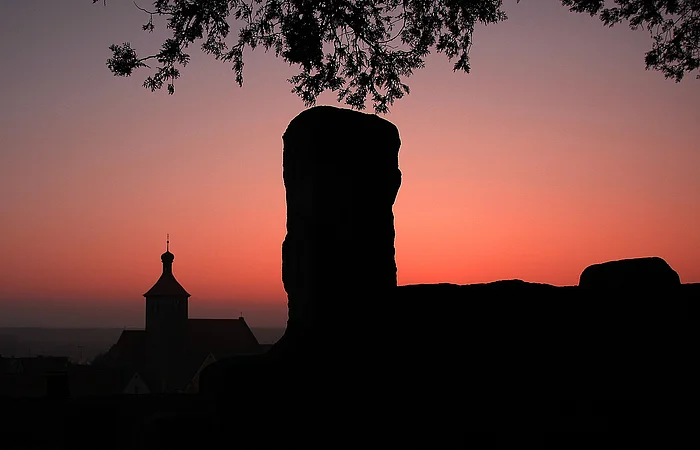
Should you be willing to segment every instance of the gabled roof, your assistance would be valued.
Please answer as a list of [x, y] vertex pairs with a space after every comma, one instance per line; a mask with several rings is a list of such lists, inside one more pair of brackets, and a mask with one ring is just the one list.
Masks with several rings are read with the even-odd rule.
[[124, 330], [116, 344], [113, 345], [105, 356], [104, 361], [104, 365], [111, 368], [117, 368], [124, 369], [127, 377], [131, 377], [135, 373], [139, 373], [152, 391], [156, 389], [157, 381], [157, 368], [155, 365], [156, 361], [148, 353], [149, 345], [148, 340], [148, 336], [145, 330]]
[[170, 376], [170, 385], [179, 390], [184, 390], [187, 388], [210, 353], [204, 351], [199, 349], [188, 349], [182, 353], [181, 359], [176, 364]]
[[188, 319], [188, 345], [193, 350], [202, 351], [207, 354], [211, 352], [216, 359], [239, 354], [259, 353], [261, 349], [257, 339], [248, 326], [244, 319], [241, 317], [237, 319]]
[[134, 363], [138, 360], [142, 359], [142, 353], [145, 353], [146, 343], [146, 330], [123, 330], [117, 342], [109, 350], [105, 358], [105, 363], [110, 366], [121, 366]]
[[122, 390], [121, 393], [136, 394], [146, 394], [150, 393], [150, 389], [145, 379], [136, 372], [131, 377]]
[[189, 381], [186, 388], [185, 387], [185, 392], [192, 393], [197, 393], [199, 390], [199, 377], [203, 369], [208, 365], [216, 361], [216, 359], [212, 353], [209, 353], [205, 359], [202, 362], [192, 378]]

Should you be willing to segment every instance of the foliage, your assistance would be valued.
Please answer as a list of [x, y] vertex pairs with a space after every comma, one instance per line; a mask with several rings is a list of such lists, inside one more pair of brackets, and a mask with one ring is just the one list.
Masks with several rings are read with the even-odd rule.
[[[454, 61], [454, 70], [470, 71], [468, 52], [472, 43], [472, 34], [477, 21], [486, 24], [506, 19], [499, 0], [460, 1], [390, 0], [382, 2], [371, 0], [155, 0], [150, 11], [143, 9], [149, 16], [143, 31], [154, 31], [154, 16], [167, 16], [167, 28], [173, 32], [157, 54], [139, 58], [128, 43], [110, 46], [114, 56], [108, 60], [108, 67], [117, 76], [130, 76], [135, 68], [147, 67], [146, 61], [153, 59], [159, 63], [155, 73], [145, 80], [144, 86], [152, 90], [161, 89], [165, 84], [170, 93], [174, 93], [174, 82], [180, 75], [179, 65], [183, 67], [189, 62], [188, 47], [200, 40], [202, 50], [218, 59], [232, 64], [237, 83], [243, 84], [243, 54], [246, 47], [253, 49], [262, 47], [291, 64], [299, 66], [302, 71], [290, 79], [294, 92], [309, 106], [314, 104], [318, 95], [325, 90], [336, 92], [338, 99], [357, 109], [363, 109], [369, 95], [377, 112], [387, 112], [389, 105], [409, 92], [409, 87], [402, 81], [422, 66], [432, 47]], [[225, 41], [236, 28], [238, 36], [232, 44]]]
[[[562, 4], [569, 7], [571, 11], [588, 13], [592, 16], [599, 15], [604, 25], [611, 26], [626, 21], [633, 30], [641, 28], [649, 32], [653, 40], [652, 49], [645, 54], [646, 69], [660, 70], [665, 77], [680, 81], [685, 74], [700, 68], [700, 0], [614, 0], [614, 7], [605, 7], [605, 0], [562, 0]], [[700, 73], [696, 78], [700, 79]]]
[[[424, 59], [432, 51], [445, 54], [453, 64], [453, 71], [470, 72], [469, 54], [475, 23], [490, 24], [507, 19], [500, 0], [154, 0], [151, 9], [136, 6], [147, 14], [148, 20], [142, 27], [144, 31], [154, 32], [154, 17], [164, 17], [170, 34], [156, 54], [140, 58], [129, 43], [110, 46], [113, 55], [106, 63], [115, 76], [128, 76], [151, 60], [157, 61], [156, 72], [145, 79], [144, 86], [154, 91], [166, 86], [171, 95], [174, 91], [174, 83], [190, 59], [187, 49], [198, 42], [204, 52], [232, 65], [237, 83], [243, 84], [244, 50], [261, 47], [300, 69], [300, 73], [289, 79], [295, 93], [310, 107], [319, 95], [328, 90], [336, 93], [339, 101], [362, 110], [369, 96], [377, 113], [387, 113], [389, 106], [410, 92], [404, 81], [417, 69], [424, 67]], [[603, 0], [561, 0], [572, 11], [598, 15], [609, 26], [627, 20], [632, 28], [644, 27], [653, 34], [653, 48], [646, 56], [647, 68], [659, 69], [668, 77], [679, 81], [685, 73], [699, 68], [698, 47], [700, 31], [698, 15], [700, 0], [614, 0], [616, 7], [606, 8]], [[238, 37], [227, 42], [233, 31]]]

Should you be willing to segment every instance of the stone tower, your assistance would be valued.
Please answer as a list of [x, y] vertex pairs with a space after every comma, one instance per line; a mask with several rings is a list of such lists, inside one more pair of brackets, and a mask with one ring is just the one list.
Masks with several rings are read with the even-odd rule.
[[174, 277], [172, 267], [174, 256], [169, 250], [169, 238], [166, 242], [166, 252], [161, 255], [163, 270], [159, 280], [143, 295], [146, 299], [146, 330], [149, 352], [153, 362], [157, 364], [164, 380], [168, 379], [169, 369], [183, 348], [187, 340], [188, 318], [188, 299], [190, 295], [179, 283]]

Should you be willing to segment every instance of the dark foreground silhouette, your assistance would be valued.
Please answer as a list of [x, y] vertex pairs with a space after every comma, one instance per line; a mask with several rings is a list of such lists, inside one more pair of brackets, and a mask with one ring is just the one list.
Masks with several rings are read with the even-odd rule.
[[[695, 304], [700, 298], [700, 285], [662, 284], [668, 266], [659, 260], [630, 260], [618, 266], [628, 275], [629, 266], [658, 262], [657, 273], [641, 272], [642, 277], [611, 289], [593, 282], [586, 287], [556, 287], [513, 280], [472, 286], [440, 285], [402, 286], [372, 309], [372, 317], [354, 316], [358, 326], [350, 332], [363, 352], [318, 353], [315, 357], [301, 358], [273, 354], [252, 358], [240, 358], [210, 366], [201, 382], [202, 391], [213, 398], [222, 425], [235, 422], [240, 404], [255, 404], [257, 409], [279, 404], [280, 416], [251, 432], [254, 441], [277, 447], [291, 441], [322, 447], [325, 443], [361, 445], [372, 443], [382, 448], [425, 448], [466, 446], [475, 439], [474, 432], [490, 432], [489, 440], [569, 449], [572, 441], [604, 448], [637, 448], [656, 434], [666, 449], [691, 442], [691, 429], [680, 425], [695, 416], [692, 408], [685, 408], [682, 399], [692, 397], [693, 355], [696, 341]], [[238, 386], [258, 386], [239, 393]]]
[[[682, 285], [677, 273], [661, 258], [643, 258], [593, 265], [582, 272], [579, 286], [557, 287], [514, 280], [469, 286], [443, 285], [396, 286], [392, 206], [402, 180], [398, 165], [399, 137], [397, 127], [375, 116], [331, 107], [314, 107], [293, 119], [284, 135], [284, 177], [287, 205], [287, 232], [282, 250], [282, 276], [290, 307], [286, 333], [267, 353], [221, 359], [204, 367], [198, 376], [198, 394], [73, 399], [64, 376], [51, 378], [49, 398], [33, 403], [4, 403], [13, 416], [4, 423], [21, 445], [32, 439], [73, 448], [184, 448], [503, 448], [540, 447], [637, 448], [643, 443], [659, 448], [676, 448], [692, 439], [693, 397], [696, 305], [700, 297], [700, 285]], [[156, 348], [166, 350], [155, 360], [174, 361], [187, 338], [186, 292], [173, 296], [156, 296], [152, 324], [178, 338], [159, 339]], [[35, 429], [46, 431], [40, 435], [28, 433]]]
[[601, 448], [639, 448], [641, 444], [657, 439], [662, 448], [694, 448], [695, 395], [695, 355], [700, 284], [659, 286], [648, 271], [635, 283], [613, 289], [590, 286], [557, 287], [514, 280], [463, 286], [449, 284], [400, 286], [368, 314], [354, 316], [356, 326], [352, 333], [361, 352], [318, 354], [300, 358], [273, 354], [234, 359], [210, 366], [201, 382], [202, 394], [136, 395], [77, 397], [64, 389], [60, 378], [55, 379], [45, 399], [0, 399], [3, 416], [1, 427], [6, 448], [96, 448], [168, 448], [185, 445], [201, 448], [287, 448], [298, 446], [309, 448], [454, 448], [504, 443], [536, 444], [548, 448], [568, 448], [582, 443]]

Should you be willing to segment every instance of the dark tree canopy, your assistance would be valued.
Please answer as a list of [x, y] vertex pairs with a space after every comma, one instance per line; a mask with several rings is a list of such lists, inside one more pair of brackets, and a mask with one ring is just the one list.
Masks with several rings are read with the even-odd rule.
[[[261, 47], [301, 70], [289, 80], [295, 93], [310, 107], [319, 95], [328, 90], [336, 93], [339, 100], [356, 109], [363, 109], [369, 96], [377, 113], [385, 113], [393, 102], [410, 92], [405, 80], [416, 70], [423, 67], [425, 57], [432, 51], [445, 54], [453, 63], [453, 70], [470, 72], [469, 54], [475, 23], [490, 24], [507, 19], [500, 0], [155, 0], [149, 8], [138, 6], [148, 18], [142, 30], [151, 32], [155, 29], [154, 18], [164, 17], [169, 35], [156, 54], [140, 57], [128, 42], [110, 47], [113, 54], [106, 64], [116, 76], [129, 76], [136, 68], [147, 67], [151, 59], [157, 63], [153, 73], [145, 79], [144, 86], [154, 91], [166, 86], [171, 95], [181, 70], [189, 61], [188, 47], [198, 44], [204, 52], [232, 65], [237, 83], [243, 84], [244, 50]], [[680, 81], [686, 73], [700, 67], [700, 0], [614, 0], [609, 8], [604, 0], [561, 0], [572, 11], [599, 15], [604, 24], [611, 26], [626, 21], [634, 29], [641, 27], [651, 32], [653, 44], [645, 59], [647, 69], [660, 70], [666, 77]]]
[[[562, 0], [562, 4], [569, 7], [571, 11], [588, 13], [592, 16], [599, 15], [605, 25], [610, 26], [627, 21], [631, 29], [635, 30], [641, 28], [648, 31], [652, 38], [652, 49], [645, 54], [646, 69], [660, 70], [665, 77], [679, 81], [688, 73], [700, 68], [700, 0], [617, 0], [613, 2], [602, 0]], [[614, 3], [613, 7], [607, 7], [606, 4]], [[695, 77], [700, 79], [700, 73]]]

